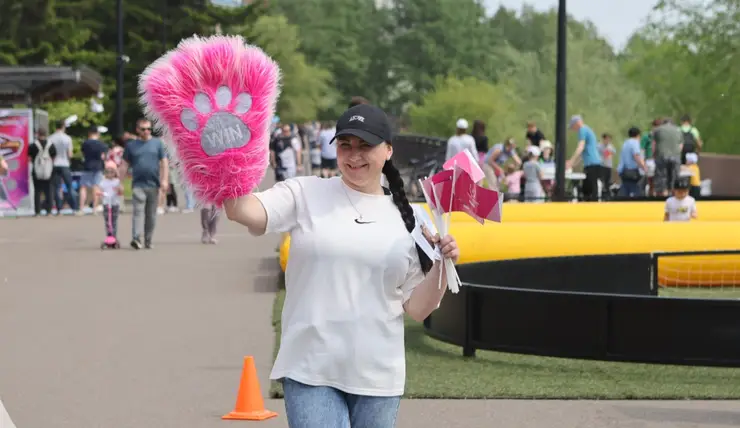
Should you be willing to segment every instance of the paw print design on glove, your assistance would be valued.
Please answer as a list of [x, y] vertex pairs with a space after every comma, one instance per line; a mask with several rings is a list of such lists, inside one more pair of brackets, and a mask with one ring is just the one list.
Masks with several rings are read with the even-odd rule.
[[[194, 98], [193, 103], [195, 110], [188, 108], [183, 109], [180, 115], [181, 124], [188, 130], [200, 132], [200, 143], [203, 150], [209, 156], [219, 155], [228, 149], [235, 149], [243, 147], [250, 141], [251, 133], [249, 129], [239, 116], [248, 112], [252, 105], [252, 98], [250, 94], [243, 92], [238, 94], [235, 99], [232, 99], [232, 90], [226, 86], [221, 86], [215, 91], [215, 102], [216, 112], [211, 114], [213, 104], [209, 96], [202, 92], [197, 93]], [[206, 116], [210, 114], [201, 131], [198, 115]], [[235, 101], [233, 107], [231, 101]]]
[[141, 75], [139, 88], [145, 113], [162, 132], [169, 152], [176, 161], [172, 163], [200, 203], [221, 206], [224, 200], [236, 198], [251, 193], [264, 177], [269, 161], [270, 126], [274, 116], [279, 90], [280, 71], [278, 65], [258, 47], [248, 45], [241, 36], [217, 36], [203, 38], [196, 36], [184, 40], [175, 48], [149, 66]]

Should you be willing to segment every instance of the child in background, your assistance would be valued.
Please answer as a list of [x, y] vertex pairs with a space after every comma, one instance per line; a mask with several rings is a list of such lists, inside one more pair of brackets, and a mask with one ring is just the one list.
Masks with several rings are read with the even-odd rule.
[[701, 194], [701, 181], [700, 170], [698, 164], [698, 155], [695, 153], [686, 153], [686, 165], [681, 165], [681, 169], [691, 173], [690, 182], [689, 195], [695, 199], [699, 198]]
[[[123, 193], [123, 187], [118, 176], [118, 167], [114, 161], [106, 161], [105, 166], [104, 175], [100, 182], [96, 186], [95, 191], [101, 198], [106, 229], [107, 236], [114, 236], [117, 240], [117, 222], [119, 214], [121, 201]], [[110, 221], [110, 230], [108, 230], [108, 222]]]
[[525, 179], [524, 198], [524, 202], [545, 202], [545, 192], [542, 183], [543, 175], [540, 166], [539, 160], [541, 153], [540, 147], [532, 145], [527, 148], [527, 159], [524, 163], [522, 168]]
[[506, 167], [506, 174], [504, 181], [506, 185], [505, 200], [512, 202], [518, 202], [521, 191], [521, 180], [523, 176], [524, 172], [521, 170], [517, 170], [516, 165], [510, 162]]
[[[543, 176], [554, 177], [555, 173], [555, 165], [553, 153], [553, 146], [551, 142], [547, 140], [540, 141], [540, 148], [542, 153], [539, 159], [541, 169], [543, 172]], [[542, 185], [547, 195], [551, 195], [552, 189], [554, 185], [554, 179], [549, 178], [542, 180]]]
[[694, 198], [688, 194], [690, 185], [688, 179], [682, 178], [677, 180], [673, 191], [673, 195], [666, 200], [665, 206], [664, 221], [669, 221], [673, 222], [678, 221], [685, 222], [693, 219], [697, 219], [697, 213], [696, 202]]
[[204, 244], [215, 244], [218, 242], [215, 238], [217, 224], [220, 216], [220, 210], [210, 203], [201, 209], [201, 215], [202, 237], [201, 242]]

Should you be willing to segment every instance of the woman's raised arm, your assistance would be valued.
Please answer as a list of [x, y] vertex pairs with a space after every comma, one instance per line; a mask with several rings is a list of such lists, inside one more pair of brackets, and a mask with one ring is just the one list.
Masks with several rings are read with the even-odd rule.
[[260, 236], [265, 233], [267, 224], [267, 213], [264, 207], [260, 201], [256, 196], [250, 194], [234, 199], [228, 199], [224, 201], [223, 206], [225, 214], [229, 220], [234, 221], [247, 227], [250, 233], [255, 236]]

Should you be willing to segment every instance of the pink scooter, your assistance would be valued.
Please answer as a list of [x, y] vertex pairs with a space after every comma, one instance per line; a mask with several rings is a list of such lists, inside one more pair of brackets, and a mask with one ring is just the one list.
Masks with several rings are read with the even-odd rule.
[[112, 206], [108, 204], [108, 211], [107, 215], [108, 219], [107, 224], [108, 228], [108, 235], [105, 239], [101, 244], [101, 250], [108, 249], [120, 249], [120, 244], [116, 238], [113, 233], [112, 218]]

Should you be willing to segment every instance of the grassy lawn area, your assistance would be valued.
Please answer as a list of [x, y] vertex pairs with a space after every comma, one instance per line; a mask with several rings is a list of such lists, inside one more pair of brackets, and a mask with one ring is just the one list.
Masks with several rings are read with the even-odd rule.
[[663, 297], [675, 297], [699, 299], [740, 299], [740, 288], [728, 286], [729, 287], [661, 287], [659, 290], [659, 295]]
[[[406, 325], [407, 386], [405, 398], [509, 398], [580, 399], [740, 399], [740, 370], [734, 369], [600, 362], [529, 356], [477, 350], [476, 358], [468, 359], [461, 357], [461, 347], [444, 344], [425, 335], [421, 324], [407, 319]], [[280, 336], [280, 317], [284, 296], [283, 290], [277, 294], [273, 310], [273, 323], [278, 343]], [[282, 398], [282, 390], [279, 383], [271, 382], [270, 397]], [[275, 343], [275, 352], [280, 344]]]

